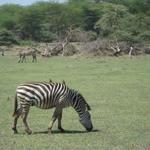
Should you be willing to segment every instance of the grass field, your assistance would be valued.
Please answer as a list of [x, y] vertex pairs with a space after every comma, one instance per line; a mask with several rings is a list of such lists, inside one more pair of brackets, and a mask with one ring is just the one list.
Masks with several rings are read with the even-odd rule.
[[[1, 57], [0, 55], [0, 150], [78, 150], [150, 150], [150, 56], [141, 56], [131, 59], [127, 57], [112, 58], [108, 57], [100, 58], [77, 58], [55, 57], [49, 59], [39, 58], [38, 63], [31, 63], [31, 61], [23, 64], [18, 64], [15, 56], [9, 56]], [[71, 108], [64, 109], [62, 122], [63, 126], [67, 131], [66, 133], [61, 133], [57, 131], [57, 123], [55, 123], [53, 135], [46, 134], [47, 127], [53, 113], [53, 109], [47, 110], [42, 110], [32, 107], [28, 119], [33, 132], [32, 136], [25, 134], [23, 124], [21, 119], [19, 120], [18, 125], [19, 134], [14, 135], [11, 129], [13, 117], [12, 117], [15, 89], [18, 84], [28, 81], [47, 81], [51, 79], [58, 82], [64, 79], [69, 87], [79, 90], [83, 95], [91, 106], [92, 110], [91, 113], [94, 127], [94, 131], [89, 133], [85, 132], [83, 127], [80, 124], [78, 120], [78, 116], [75, 111]]]

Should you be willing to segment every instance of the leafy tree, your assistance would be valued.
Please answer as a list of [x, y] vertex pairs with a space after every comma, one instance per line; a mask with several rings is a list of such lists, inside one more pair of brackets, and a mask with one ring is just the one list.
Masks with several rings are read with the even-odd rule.
[[150, 8], [149, 10], [150, 6], [150, 1], [148, 0], [102, 0], [104, 1], [111, 2], [112, 3], [124, 5], [130, 9], [128, 10], [132, 13], [137, 13], [142, 12], [148, 14], [150, 14]]
[[14, 30], [18, 22], [19, 15], [21, 11], [22, 7], [17, 5], [2, 5], [4, 6], [0, 6], [0, 28], [4, 28], [10, 30]]
[[11, 32], [15, 39], [16, 35], [20, 40], [24, 40], [44, 41], [48, 42], [62, 38], [64, 38], [66, 31], [70, 28], [75, 29], [77, 28], [82, 30], [83, 32], [92, 33], [93, 37], [97, 37], [97, 34], [103, 38], [109, 38], [114, 36], [121, 40], [131, 40], [136, 41], [145, 40], [149, 41], [150, 21], [149, 17], [150, 13], [150, 0], [88, 0], [69, 0], [65, 3], [49, 2], [38, 2], [33, 4], [29, 6], [22, 7], [18, 5], [4, 5], [0, 6], [0, 29]]
[[40, 36], [41, 26], [42, 20], [42, 16], [40, 12], [35, 8], [31, 6], [31, 7], [25, 9], [21, 15], [20, 16], [21, 32], [23, 36], [24, 39], [28, 38], [32, 40], [36, 40], [38, 41]]
[[122, 5], [118, 5], [106, 3], [105, 5], [104, 3], [104, 10], [103, 8], [104, 14], [103, 12], [102, 18], [101, 18], [96, 22], [95, 27], [95, 28], [99, 30], [102, 36], [107, 36], [112, 34], [116, 32], [115, 31], [119, 29], [120, 27], [120, 22], [121, 18], [125, 16], [127, 13], [127, 9], [126, 7]]
[[133, 1], [127, 0], [128, 1], [123, 3], [128, 7], [130, 12], [133, 13], [140, 13], [138, 12], [148, 13], [146, 14], [150, 13], [150, 8], [149, 10], [150, 6], [150, 1], [148, 0], [141, 0], [143, 1], [139, 0], [131, 0]]
[[121, 28], [117, 31], [121, 39], [124, 40], [128, 38], [130, 38], [128, 39], [134, 42], [139, 42], [143, 40], [149, 40], [150, 38], [149, 34], [150, 28], [150, 17], [143, 14], [133, 15], [130, 14], [124, 18], [121, 19], [120, 26]]
[[83, 7], [83, 16], [84, 24], [83, 25], [85, 30], [95, 30], [94, 27], [95, 24], [98, 20], [100, 16], [99, 15], [99, 11], [94, 7]]

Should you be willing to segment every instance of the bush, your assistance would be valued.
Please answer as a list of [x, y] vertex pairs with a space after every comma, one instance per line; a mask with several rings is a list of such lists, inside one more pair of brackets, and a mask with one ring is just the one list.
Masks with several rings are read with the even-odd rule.
[[93, 41], [97, 39], [97, 33], [92, 31], [88, 31], [87, 33], [88, 39], [88, 41]]
[[11, 45], [12, 44], [19, 44], [19, 43], [15, 36], [11, 31], [5, 30], [1, 30], [0, 33], [0, 46], [4, 45], [7, 46]]
[[39, 39], [41, 42], [52, 42], [57, 40], [57, 35], [51, 32], [47, 31], [42, 31]]
[[150, 54], [150, 48], [146, 48], [144, 49], [146, 54]]
[[70, 43], [71, 44], [66, 45], [65, 49], [64, 47], [64, 53], [63, 51], [64, 55], [65, 56], [71, 56], [77, 53], [78, 53], [78, 51], [76, 47], [74, 45]]
[[117, 35], [118, 39], [118, 40], [132, 43], [136, 43], [142, 41], [140, 37], [141, 36], [136, 35], [136, 36], [131, 34], [130, 32], [124, 31], [118, 30], [120, 31], [118, 31], [114, 34]]
[[21, 40], [20, 43], [20, 45], [25, 46], [25, 45], [32, 46], [37, 44], [33, 41], [29, 40]]
[[142, 40], [150, 41], [150, 31], [145, 31], [141, 33], [140, 36]]
[[81, 29], [75, 29], [71, 32], [71, 36], [70, 41], [73, 42], [85, 42], [92, 41], [97, 39], [97, 33], [92, 31], [88, 31], [88, 32], [80, 30]]
[[87, 42], [84, 46], [82, 50], [83, 50], [83, 52], [91, 54], [95, 56], [102, 55], [112, 55], [114, 53], [110, 47], [109, 46], [109, 41], [106, 39], [98, 39], [98, 40], [90, 42]]

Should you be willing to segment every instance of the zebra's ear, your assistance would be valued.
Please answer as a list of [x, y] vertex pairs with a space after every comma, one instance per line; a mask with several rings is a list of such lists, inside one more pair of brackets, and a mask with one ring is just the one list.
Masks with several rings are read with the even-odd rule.
[[63, 79], [62, 84], [66, 85], [65, 81]]
[[52, 83], [52, 81], [53, 80], [49, 79], [49, 83]]

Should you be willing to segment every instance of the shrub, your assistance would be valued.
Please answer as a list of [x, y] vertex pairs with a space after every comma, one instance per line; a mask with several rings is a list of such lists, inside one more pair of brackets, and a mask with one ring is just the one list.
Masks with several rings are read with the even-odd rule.
[[64, 53], [63, 51], [64, 56], [71, 56], [79, 52], [78, 51], [77, 49], [73, 44], [69, 43], [70, 44], [66, 45], [65, 49], [64, 47]]
[[1, 30], [0, 33], [0, 46], [5, 45], [7, 46], [13, 44], [19, 44], [19, 43], [15, 36], [11, 31], [5, 30]]
[[145, 31], [141, 33], [140, 36], [142, 40], [150, 41], [150, 31]]
[[41, 31], [41, 34], [39, 40], [42, 42], [52, 42], [57, 40], [57, 35], [49, 31]]
[[105, 39], [97, 39], [96, 41], [88, 42], [84, 45], [82, 50], [83, 52], [91, 54], [95, 56], [102, 55], [112, 55], [113, 53], [113, 52], [109, 45], [109, 40]]
[[85, 42], [92, 41], [97, 39], [97, 35], [96, 32], [90, 31], [85, 32], [87, 31], [83, 31], [79, 29], [73, 29], [75, 30], [71, 31], [71, 36], [70, 41], [73, 42]]

